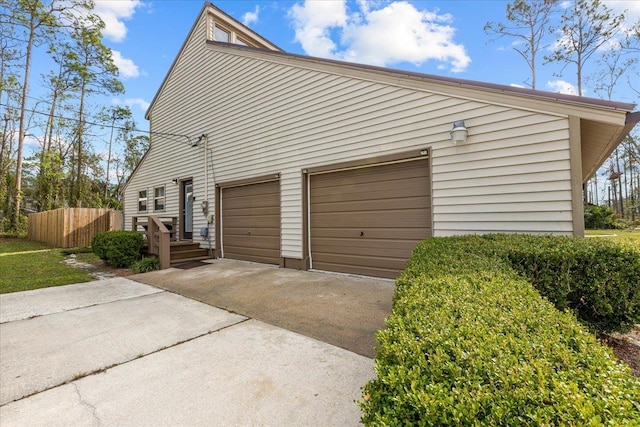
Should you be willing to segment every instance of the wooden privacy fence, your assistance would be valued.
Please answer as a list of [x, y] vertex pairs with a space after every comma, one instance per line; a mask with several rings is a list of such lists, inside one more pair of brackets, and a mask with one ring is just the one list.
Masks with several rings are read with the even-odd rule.
[[66, 248], [90, 246], [93, 236], [99, 232], [115, 230], [122, 230], [123, 223], [122, 212], [116, 210], [104, 208], [62, 208], [44, 212], [29, 214], [28, 239], [43, 242], [56, 247]]

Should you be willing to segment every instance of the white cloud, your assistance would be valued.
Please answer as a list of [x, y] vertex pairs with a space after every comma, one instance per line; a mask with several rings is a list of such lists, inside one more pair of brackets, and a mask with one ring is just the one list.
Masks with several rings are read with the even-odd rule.
[[101, 0], [95, 2], [94, 12], [105, 22], [105, 28], [103, 31], [103, 35], [112, 41], [117, 42], [123, 41], [126, 37], [127, 29], [124, 21], [131, 18], [135, 12], [136, 8], [140, 7], [143, 3], [139, 0]]
[[[42, 145], [40, 141], [45, 137], [42, 135], [37, 136], [33, 134], [28, 133], [24, 135], [23, 145], [25, 149], [31, 149], [33, 150], [41, 148]], [[17, 136], [16, 139], [17, 141]]]
[[451, 15], [417, 9], [411, 4], [405, 1], [394, 1], [381, 8], [373, 9], [378, 4], [361, 0], [357, 2], [357, 11], [350, 13], [345, 0], [339, 1], [306, 1], [291, 8], [289, 14], [295, 28], [296, 39], [309, 55], [384, 66], [395, 63], [408, 62], [418, 65], [426, 61], [433, 60], [446, 65], [454, 72], [464, 71], [471, 61], [463, 45], [453, 42], [455, 28], [450, 25], [452, 21]]
[[256, 6], [253, 12], [247, 12], [243, 15], [242, 19], [242, 23], [246, 26], [250, 26], [253, 23], [257, 22], [259, 18], [260, 7]]
[[142, 112], [146, 112], [150, 105], [150, 103], [141, 98], [129, 98], [122, 100], [118, 98], [114, 98], [111, 102], [115, 105], [123, 105], [131, 107], [134, 106], [138, 106]]
[[576, 95], [578, 94], [577, 87], [568, 82], [561, 80], [554, 81], [548, 81], [546, 85], [551, 91], [563, 94]]
[[608, 7], [613, 10], [614, 14], [619, 14], [624, 13], [626, 18], [627, 25], [630, 25], [636, 22], [640, 19], [640, 2], [636, 1], [622, 0], [604, 0], [603, 3]]
[[327, 57], [333, 57], [336, 46], [330, 36], [330, 29], [333, 27], [344, 27], [347, 22], [347, 14], [345, 0], [339, 1], [317, 1], [319, 2], [307, 1], [302, 5], [296, 4], [290, 9], [289, 16], [293, 19], [295, 28], [295, 37], [296, 41], [300, 42], [306, 53], [312, 56]]
[[519, 84], [513, 83], [512, 82], [509, 86], [517, 88], [523, 88], [526, 86]]
[[130, 59], [123, 57], [119, 51], [112, 50], [112, 58], [114, 63], [117, 67], [119, 71], [120, 76], [125, 79], [138, 77], [140, 74], [138, 66]]

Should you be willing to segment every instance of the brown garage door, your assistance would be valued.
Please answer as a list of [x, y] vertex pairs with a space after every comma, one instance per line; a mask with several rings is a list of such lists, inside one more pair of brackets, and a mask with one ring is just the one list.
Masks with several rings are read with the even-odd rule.
[[223, 257], [228, 258], [274, 264], [280, 264], [280, 200], [279, 181], [266, 182], [221, 189], [222, 237]]
[[382, 277], [395, 278], [404, 267], [414, 247], [420, 240], [431, 236], [431, 203], [429, 165], [427, 158], [398, 163], [312, 175], [310, 179], [310, 236], [312, 265], [314, 269]]

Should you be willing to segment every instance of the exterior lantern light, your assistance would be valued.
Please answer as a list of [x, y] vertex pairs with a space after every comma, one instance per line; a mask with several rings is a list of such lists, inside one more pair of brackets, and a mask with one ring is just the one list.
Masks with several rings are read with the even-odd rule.
[[453, 129], [449, 132], [453, 143], [457, 145], [457, 144], [461, 144], [466, 142], [468, 133], [468, 129], [465, 126], [464, 121], [456, 121], [453, 125]]

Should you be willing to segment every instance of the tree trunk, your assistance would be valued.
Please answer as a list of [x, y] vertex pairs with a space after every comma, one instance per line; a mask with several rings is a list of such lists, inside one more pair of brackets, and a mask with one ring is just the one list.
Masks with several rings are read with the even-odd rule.
[[21, 184], [22, 166], [22, 154], [25, 135], [26, 131], [25, 126], [26, 107], [32, 50], [35, 30], [35, 18], [34, 13], [31, 13], [30, 20], [29, 35], [25, 57], [25, 65], [20, 112], [19, 128], [17, 154], [15, 191], [14, 202], [14, 206], [11, 225], [15, 231], [18, 227], [20, 212], [20, 207], [22, 196]]
[[618, 182], [619, 195], [620, 217], [624, 219], [624, 208], [623, 201], [624, 203], [623, 194], [622, 182], [619, 163], [619, 153], [617, 149], [616, 151], [616, 164], [618, 171], [618, 178], [617, 176]]

